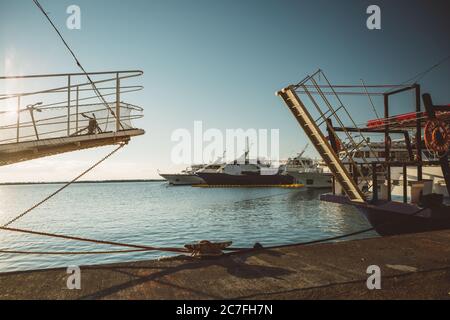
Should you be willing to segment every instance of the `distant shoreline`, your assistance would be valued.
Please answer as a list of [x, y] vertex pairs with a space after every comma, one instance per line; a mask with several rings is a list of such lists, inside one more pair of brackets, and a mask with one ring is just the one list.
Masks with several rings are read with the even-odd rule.
[[[78, 181], [73, 183], [75, 184], [79, 184], [100, 183], [128, 183], [133, 182], [131, 183], [152, 182], [163, 182], [167, 180], [161, 179], [131, 179], [129, 180], [94, 180]], [[35, 185], [56, 184], [65, 184], [69, 182], [67, 181], [52, 181], [50, 182], [8, 182], [0, 183], [0, 186], [25, 185]]]

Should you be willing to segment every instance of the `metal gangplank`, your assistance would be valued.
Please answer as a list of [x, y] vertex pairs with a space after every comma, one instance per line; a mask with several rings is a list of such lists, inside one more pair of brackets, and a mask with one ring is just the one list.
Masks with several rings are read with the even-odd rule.
[[294, 85], [278, 91], [277, 95], [282, 98], [297, 120], [311, 141], [311, 142], [327, 165], [337, 181], [339, 182], [349, 199], [354, 202], [366, 202], [363, 194], [351, 177], [349, 172], [340, 160], [338, 156], [332, 148], [330, 144], [296, 93]]
[[[144, 130], [134, 127], [132, 120], [142, 118], [143, 109], [133, 104], [124, 102], [120, 99], [126, 94], [144, 89], [134, 81], [144, 73], [138, 70], [124, 71], [33, 75], [0, 77], [0, 166], [73, 151], [103, 146], [127, 143], [132, 137], [144, 134]], [[125, 80], [129, 81], [127, 85], [122, 85]]]
[[[306, 77], [301, 81], [282, 90], [277, 93], [284, 101], [308, 136], [318, 152], [334, 175], [335, 178], [351, 201], [358, 202], [365, 202], [371, 192], [376, 186], [378, 177], [386, 174], [386, 168], [382, 165], [373, 165], [373, 161], [367, 158], [375, 158], [376, 162], [380, 163], [378, 156], [371, 145], [370, 140], [363, 133], [340, 98], [335, 87], [350, 87], [348, 86], [333, 86], [321, 69], [313, 74]], [[368, 150], [368, 155], [360, 155], [357, 161], [353, 159], [358, 151], [363, 149]], [[322, 125], [328, 134], [327, 138], [323, 132]], [[343, 138], [338, 136], [338, 132], [343, 134]], [[337, 147], [337, 143], [341, 146], [341, 150]], [[369, 94], [365, 85], [364, 90]], [[354, 130], [349, 130], [349, 125]], [[371, 86], [376, 88], [381, 86]]]

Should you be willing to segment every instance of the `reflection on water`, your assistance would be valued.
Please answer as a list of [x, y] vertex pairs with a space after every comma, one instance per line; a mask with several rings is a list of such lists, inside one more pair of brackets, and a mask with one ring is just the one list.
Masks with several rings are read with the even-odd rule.
[[[75, 184], [14, 224], [15, 227], [106, 240], [157, 246], [182, 246], [187, 243], [200, 240], [232, 240], [235, 246], [252, 246], [257, 241], [266, 246], [301, 242], [339, 235], [367, 228], [369, 223], [352, 207], [318, 201], [320, 191], [302, 189], [296, 190], [248, 188], [238, 189], [209, 189], [186, 187], [168, 187], [165, 183], [150, 182], [146, 183], [107, 183]], [[132, 253], [108, 256], [57, 256], [0, 254], [0, 272], [62, 266], [106, 263], [156, 258], [166, 253]], [[86, 251], [120, 249], [115, 247], [33, 236], [0, 231], [0, 249], [32, 251]], [[26, 185], [22, 186], [0, 186], [0, 224], [4, 223], [57, 189], [60, 185]], [[374, 236], [374, 233], [358, 236], [363, 237]]]

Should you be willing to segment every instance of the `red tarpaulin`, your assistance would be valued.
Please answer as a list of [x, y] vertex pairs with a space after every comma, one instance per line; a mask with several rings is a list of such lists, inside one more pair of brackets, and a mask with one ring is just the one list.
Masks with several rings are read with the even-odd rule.
[[[387, 119], [384, 118], [380, 119], [369, 120], [367, 123], [367, 128], [372, 129], [381, 129], [387, 124], [391, 127], [415, 127], [415, 123], [418, 116], [422, 121], [422, 126], [424, 126], [426, 121], [428, 118], [426, 112], [422, 112], [418, 113], [414, 112], [402, 114], [395, 116], [393, 116]], [[436, 112], [436, 117], [441, 120], [446, 121], [450, 121], [450, 112], [446, 111]]]

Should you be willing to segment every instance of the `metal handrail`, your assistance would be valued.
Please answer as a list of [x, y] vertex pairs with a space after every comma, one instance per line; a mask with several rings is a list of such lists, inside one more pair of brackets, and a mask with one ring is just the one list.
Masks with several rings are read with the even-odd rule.
[[[356, 126], [353, 119], [339, 97], [334, 85], [331, 84], [325, 75], [322, 70], [318, 69], [314, 74], [307, 76], [294, 86], [292, 86], [297, 93], [306, 94], [319, 114], [319, 118], [317, 120], [321, 119], [323, 120], [322, 124], [325, 123], [327, 118], [332, 117], [337, 121], [339, 126], [342, 127], [347, 138], [356, 149], [362, 144], [367, 145], [371, 149], [370, 145], [368, 141], [361, 132], [358, 132], [363, 141], [356, 143], [351, 134], [346, 129], [337, 113], [338, 110], [343, 109], [345, 113], [350, 119], [352, 123]], [[357, 172], [360, 178], [367, 183], [368, 187], [371, 188], [370, 172], [367, 176], [360, 170], [358, 165], [353, 160], [346, 147], [344, 150], [346, 154], [344, 159], [348, 159]], [[333, 95], [337, 100], [339, 104], [338, 109], [335, 109], [327, 98], [325, 93], [322, 90], [323, 88], [330, 89], [329, 94]], [[312, 96], [312, 94], [318, 94], [327, 107], [324, 112]], [[319, 85], [315, 79], [318, 76], [323, 77], [326, 82], [326, 85]], [[329, 128], [333, 135], [337, 136], [334, 129], [327, 122], [327, 127]], [[371, 167], [364, 157], [363, 161], [370, 171]], [[362, 87], [360, 86], [338, 86], [341, 87]], [[407, 85], [399, 85], [395, 87], [407, 87]], [[382, 87], [377, 85], [378, 86], [369, 86], [374, 88]], [[316, 91], [311, 92], [310, 88]], [[389, 85], [393, 87], [395, 85]]]
[[[132, 78], [140, 76], [143, 74], [143, 71], [130, 71], [134, 73], [128, 76], [116, 77], [111, 78], [97, 81], [89, 82], [82, 83], [77, 85], [73, 84], [67, 86], [54, 88], [40, 91], [29, 92], [9, 95], [5, 97], [0, 97], [0, 100], [5, 100], [20, 97], [38, 94], [50, 93], [59, 91], [60, 92], [68, 92], [69, 87], [73, 92], [72, 88], [82, 87], [87, 86], [91, 86], [92, 83], [97, 84], [109, 82], [114, 81], [118, 79], [120, 80]], [[34, 75], [30, 76], [20, 76], [0, 77], [0, 80], [15, 80], [19, 79], [40, 78], [46, 78], [53, 77], [53, 75]], [[89, 75], [116, 74], [131, 73], [126, 71], [120, 71], [118, 72], [108, 72], [86, 73]], [[67, 73], [65, 74], [59, 74], [54, 76], [61, 77], [84, 76], [87, 74], [81, 73]], [[95, 91], [95, 88], [90, 90]], [[96, 89], [102, 90], [98, 88]]]
[[137, 74], [134, 76], [139, 76], [143, 75], [144, 72], [141, 70], [121, 70], [119, 71], [106, 71], [98, 72], [76, 73], [69, 73], [47, 74], [41, 74], [29, 75], [7, 76], [2, 76], [1, 75], [0, 80], [17, 79], [39, 78], [52, 77], [56, 77], [77, 76], [96, 75], [113, 74], [130, 73]]
[[[94, 119], [98, 126], [104, 126], [104, 130], [112, 131], [109, 127], [115, 121], [115, 131], [120, 131], [131, 128], [131, 120], [142, 118], [143, 107], [121, 101], [121, 95], [142, 90], [144, 86], [138, 85], [132, 85], [122, 86], [121, 81], [143, 75], [143, 70], [121, 70], [100, 72], [77, 73], [39, 74], [32, 75], [4, 76], [0, 77], [0, 81], [7, 81], [23, 79], [31, 79], [40, 80], [39, 84], [48, 79], [67, 78], [67, 86], [56, 86], [46, 89], [16, 93], [6, 93], [0, 94], [0, 102], [17, 101], [17, 109], [0, 111], [0, 133], [4, 137], [9, 134], [13, 135], [12, 130], [16, 129], [15, 136], [0, 140], [0, 144], [6, 141], [20, 142], [35, 137], [36, 140], [49, 135], [67, 132], [56, 137], [70, 137], [79, 132], [87, 129], [82, 127]], [[16, 114], [15, 123], [6, 124], [1, 117]], [[26, 104], [22, 101], [31, 100], [40, 101], [37, 107], [22, 107]], [[86, 82], [80, 78], [88, 75], [95, 76], [101, 76], [91, 82]], [[19, 132], [28, 128], [34, 128], [34, 135]], [[115, 85], [97, 87], [97, 84], [106, 83], [115, 81]], [[66, 125], [64, 129], [48, 130], [50, 126], [58, 126]], [[29, 113], [31, 120], [24, 121], [22, 114]], [[115, 96], [115, 101], [105, 101], [105, 96]], [[39, 117], [37, 113], [51, 113], [46, 117]], [[57, 94], [67, 95], [63, 98], [59, 98]], [[95, 95], [85, 94], [92, 91]], [[6, 130], [10, 130], [5, 134], [1, 132]], [[94, 99], [100, 100], [94, 103]], [[125, 112], [122, 116], [120, 111]]]

